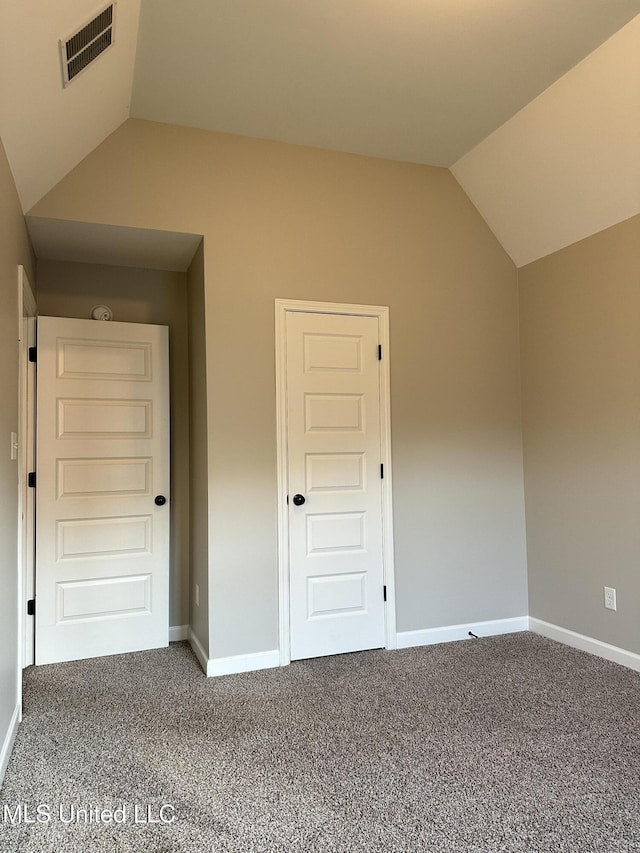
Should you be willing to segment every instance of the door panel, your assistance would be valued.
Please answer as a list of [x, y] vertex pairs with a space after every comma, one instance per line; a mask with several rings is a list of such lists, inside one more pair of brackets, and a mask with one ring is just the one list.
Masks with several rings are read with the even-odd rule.
[[125, 495], [150, 495], [152, 463], [151, 458], [141, 458], [81, 459], [58, 459], [57, 492], [59, 498], [119, 497]]
[[57, 399], [57, 437], [61, 439], [102, 439], [151, 438], [151, 400], [124, 400], [112, 399], [96, 400], [86, 399]]
[[151, 575], [142, 575], [117, 578], [102, 578], [93, 580], [62, 582], [57, 585], [58, 594], [57, 611], [58, 621], [63, 622], [79, 618], [85, 620], [92, 617], [96, 618], [141, 612], [150, 613], [151, 603]]
[[351, 454], [327, 454], [305, 454], [306, 466], [306, 494], [319, 491], [364, 490], [364, 464], [365, 458], [363, 453]]
[[37, 531], [36, 544], [36, 664], [47, 663], [164, 646], [168, 644], [169, 556], [169, 505], [155, 506], [154, 496], [169, 493], [168, 330], [160, 326], [42, 317], [38, 321]]
[[287, 443], [288, 449], [289, 495], [302, 494], [306, 502], [299, 506], [289, 499], [290, 606], [291, 658], [297, 659], [374, 648], [384, 647], [384, 626], [380, 412], [380, 385], [378, 351], [378, 318], [289, 311], [286, 322]]
[[347, 613], [364, 613], [366, 609], [366, 576], [363, 572], [354, 574], [348, 574], [312, 577], [308, 579], [308, 618], [331, 616]]
[[108, 379], [122, 379], [148, 381], [151, 377], [151, 344], [146, 344], [122, 343], [114, 341], [71, 340], [58, 340], [58, 377], [63, 378]]
[[339, 434], [346, 432], [362, 432], [364, 428], [363, 415], [363, 401], [361, 395], [336, 394], [304, 394], [305, 414], [305, 428], [307, 433], [320, 432]]

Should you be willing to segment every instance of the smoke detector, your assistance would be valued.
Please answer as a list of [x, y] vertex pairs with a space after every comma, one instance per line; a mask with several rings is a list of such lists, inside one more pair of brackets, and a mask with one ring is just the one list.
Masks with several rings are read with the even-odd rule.
[[95, 320], [108, 321], [112, 320], [113, 316], [113, 312], [108, 306], [104, 305], [97, 305], [93, 306], [90, 312], [90, 318]]
[[115, 1], [103, 8], [89, 21], [65, 39], [59, 41], [61, 57], [64, 88], [114, 43]]

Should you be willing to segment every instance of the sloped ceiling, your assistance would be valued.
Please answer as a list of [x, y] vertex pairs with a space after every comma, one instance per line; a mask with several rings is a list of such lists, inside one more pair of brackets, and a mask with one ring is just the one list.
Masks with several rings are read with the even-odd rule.
[[640, 16], [627, 25], [451, 167], [454, 174], [508, 253], [519, 267], [640, 213]]
[[81, 27], [106, 5], [98, 0], [18, 0], [0, 0], [0, 133], [23, 207], [25, 212], [124, 121], [128, 118], [134, 67], [140, 6], [140, 0], [123, 0], [117, 8], [115, 44], [65, 89], [62, 85], [61, 65], [58, 42]]
[[[542, 219], [555, 208], [561, 187], [546, 197], [535, 180], [518, 183], [506, 169], [512, 160], [535, 172], [540, 164], [523, 159], [522, 132], [508, 152], [482, 159], [482, 141], [517, 119], [524, 107], [640, 12], [640, 0], [299, 0], [120, 0], [117, 6], [116, 44], [66, 89], [62, 89], [58, 42], [103, 8], [92, 0], [0, 0], [0, 130], [25, 212], [129, 116], [436, 165], [450, 166], [516, 262], [559, 247], [547, 239], [532, 240], [523, 222]], [[544, 161], [575, 147], [576, 139], [548, 138], [541, 129], [539, 155]], [[597, 152], [606, 165], [597, 182], [606, 184], [606, 172], [619, 170], [616, 148], [604, 145]], [[563, 239], [604, 221], [596, 215], [585, 218], [581, 229], [561, 229]], [[595, 196], [588, 203], [608, 207], [605, 219], [624, 206]], [[509, 229], [509, 210], [518, 207], [519, 227]], [[511, 183], [502, 202], [495, 185]], [[584, 206], [581, 192], [566, 205]], [[577, 98], [588, 102], [592, 93], [581, 91]]]
[[639, 12], [640, 0], [320, 0], [174, 0], [143, 0], [139, 43], [131, 111], [134, 117], [445, 167], [452, 164]]

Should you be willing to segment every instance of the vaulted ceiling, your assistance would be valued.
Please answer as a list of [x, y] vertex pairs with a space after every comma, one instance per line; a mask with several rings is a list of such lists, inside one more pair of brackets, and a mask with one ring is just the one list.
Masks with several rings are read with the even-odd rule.
[[450, 166], [640, 11], [640, 3], [599, 0], [290, 0], [154, 0], [143, 2], [131, 115], [142, 118], [433, 165]]
[[[501, 168], [494, 137], [536, 99], [640, 12], [640, 0], [311, 0], [120, 0], [117, 9], [115, 45], [66, 88], [62, 88], [58, 43], [101, 9], [93, 0], [20, 0], [2, 0], [0, 36], [0, 131], [25, 212], [129, 116], [427, 164], [450, 166], [516, 262], [525, 262], [554, 243], [542, 238], [535, 249], [521, 250], [522, 237], [508, 232], [510, 199], [492, 200]], [[522, 145], [529, 131], [526, 122], [509, 144]], [[529, 193], [526, 180], [518, 192]]]

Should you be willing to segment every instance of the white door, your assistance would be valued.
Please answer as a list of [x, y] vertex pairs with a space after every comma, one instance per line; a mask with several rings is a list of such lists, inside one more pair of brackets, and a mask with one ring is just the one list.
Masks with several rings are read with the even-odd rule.
[[288, 312], [286, 316], [286, 386], [288, 465], [291, 659], [299, 659], [383, 647], [385, 642], [380, 405], [379, 318], [316, 313]]
[[168, 642], [169, 567], [169, 439], [168, 329], [160, 326], [47, 317], [38, 318], [36, 509], [36, 665], [166, 646]]

